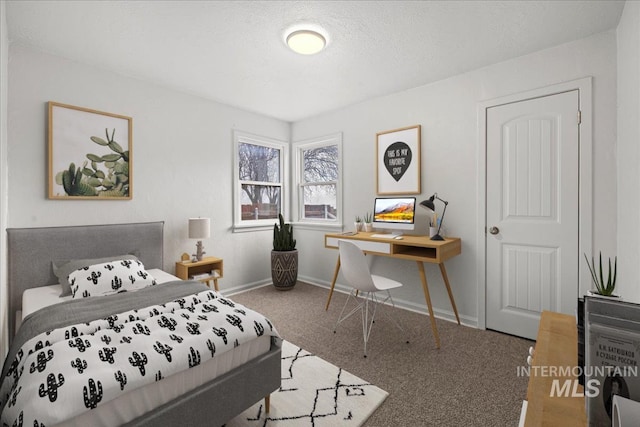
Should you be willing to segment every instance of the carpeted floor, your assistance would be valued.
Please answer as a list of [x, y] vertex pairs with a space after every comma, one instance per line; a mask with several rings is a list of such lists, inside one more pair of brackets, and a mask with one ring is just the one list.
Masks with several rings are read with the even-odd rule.
[[363, 359], [362, 327], [360, 317], [354, 316], [339, 326], [336, 334], [332, 333], [334, 324], [346, 298], [345, 294], [335, 292], [328, 312], [324, 310], [328, 290], [299, 282], [293, 290], [284, 292], [268, 286], [231, 296], [233, 300], [261, 312], [270, 318], [283, 338], [354, 374], [388, 392], [389, 396], [364, 425], [368, 427], [411, 426], [517, 426], [522, 401], [526, 396], [528, 377], [517, 377], [517, 367], [524, 365], [531, 341], [495, 332], [475, 329], [438, 319], [437, 324], [441, 340], [441, 349], [436, 348], [427, 316], [403, 310], [386, 307], [402, 324], [406, 332], [406, 337], [383, 315], [378, 316], [370, 337], [368, 357]]

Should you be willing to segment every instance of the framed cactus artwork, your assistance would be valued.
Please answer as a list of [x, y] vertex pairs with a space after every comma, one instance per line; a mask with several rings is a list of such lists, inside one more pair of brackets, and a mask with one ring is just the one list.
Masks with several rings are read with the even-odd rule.
[[132, 119], [133, 118], [49, 101], [48, 106], [48, 199], [132, 200]]

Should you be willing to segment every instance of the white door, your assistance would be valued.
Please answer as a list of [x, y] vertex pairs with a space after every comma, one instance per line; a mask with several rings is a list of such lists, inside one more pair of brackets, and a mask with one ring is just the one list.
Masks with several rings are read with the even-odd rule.
[[545, 309], [574, 315], [578, 296], [579, 198], [579, 107], [578, 90], [488, 108], [486, 119], [487, 143], [486, 232], [486, 327], [535, 340], [541, 312]]

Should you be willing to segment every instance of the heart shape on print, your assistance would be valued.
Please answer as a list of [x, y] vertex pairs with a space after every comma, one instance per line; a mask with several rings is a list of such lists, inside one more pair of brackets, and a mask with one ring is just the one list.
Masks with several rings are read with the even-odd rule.
[[397, 141], [388, 146], [385, 151], [383, 161], [387, 170], [394, 179], [398, 182], [408, 169], [412, 159], [412, 152], [410, 147], [405, 142]]

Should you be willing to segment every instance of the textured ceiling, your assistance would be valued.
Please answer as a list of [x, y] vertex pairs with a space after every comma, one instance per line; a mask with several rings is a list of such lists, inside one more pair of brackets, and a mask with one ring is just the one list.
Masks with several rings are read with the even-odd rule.
[[[615, 28], [624, 7], [624, 1], [262, 1], [22, 1], [8, 0], [6, 6], [10, 42], [31, 46], [44, 51], [286, 121], [295, 121], [366, 100], [415, 87], [491, 64]], [[284, 43], [285, 31], [303, 23], [319, 24], [328, 34], [328, 47], [314, 57], [294, 54]]]

